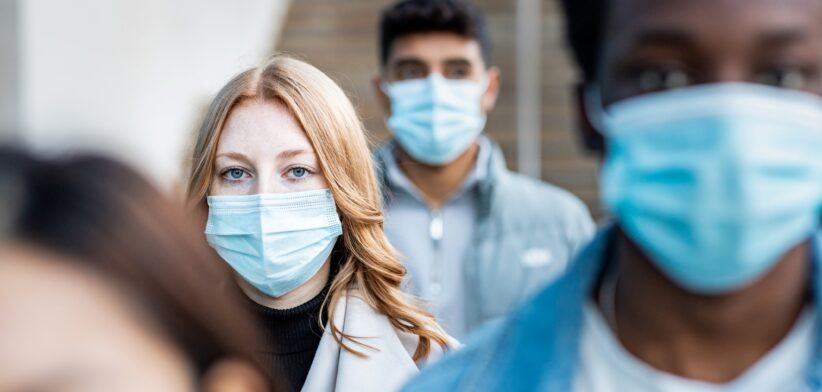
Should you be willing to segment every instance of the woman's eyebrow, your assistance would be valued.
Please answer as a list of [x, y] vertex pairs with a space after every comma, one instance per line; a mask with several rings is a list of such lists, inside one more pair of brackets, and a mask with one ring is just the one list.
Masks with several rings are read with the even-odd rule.
[[297, 156], [304, 155], [314, 155], [314, 151], [303, 149], [290, 149], [292, 150], [287, 150], [280, 152], [277, 156], [278, 159], [288, 159], [293, 158]]
[[225, 153], [220, 153], [216, 155], [215, 159], [218, 158], [226, 158], [242, 162], [246, 164], [250, 164], [251, 160], [244, 154], [239, 152], [223, 152]]

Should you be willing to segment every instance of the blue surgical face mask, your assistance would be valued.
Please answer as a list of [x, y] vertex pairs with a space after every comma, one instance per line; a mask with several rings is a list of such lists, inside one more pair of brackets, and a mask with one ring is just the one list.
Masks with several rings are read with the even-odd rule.
[[462, 154], [475, 142], [485, 125], [486, 117], [481, 108], [481, 99], [487, 87], [487, 82], [447, 79], [436, 72], [426, 78], [402, 81], [384, 85], [383, 89], [390, 98], [392, 112], [387, 124], [396, 139], [405, 152], [415, 159], [423, 163], [436, 166], [446, 164], [454, 160]]
[[330, 190], [318, 190], [305, 192], [240, 196], [208, 196], [209, 213], [205, 233], [210, 244], [229, 265], [247, 281], [269, 296], [279, 297], [302, 285], [317, 273], [329, 256], [338, 238], [342, 233], [341, 224]]
[[667, 276], [691, 291], [704, 294], [719, 294], [734, 291], [750, 284], [769, 271], [786, 252], [811, 236], [818, 226], [822, 204], [822, 99], [816, 95], [751, 84], [714, 84], [646, 95], [612, 104], [600, 118], [609, 148], [601, 177], [603, 204], [615, 215], [624, 231]]

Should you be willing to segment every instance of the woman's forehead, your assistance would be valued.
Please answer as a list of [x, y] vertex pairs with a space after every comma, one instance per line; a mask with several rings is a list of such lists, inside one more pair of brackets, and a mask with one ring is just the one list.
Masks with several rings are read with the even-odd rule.
[[285, 105], [277, 101], [264, 100], [246, 100], [241, 102], [232, 109], [230, 113], [220, 137], [217, 148], [217, 154], [232, 151], [254, 156], [275, 155], [281, 151], [290, 150], [308, 150], [313, 152], [313, 148], [303, 128]]

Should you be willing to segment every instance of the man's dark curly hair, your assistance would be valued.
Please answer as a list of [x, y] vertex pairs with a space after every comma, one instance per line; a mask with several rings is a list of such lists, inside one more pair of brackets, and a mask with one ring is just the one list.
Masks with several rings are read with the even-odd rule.
[[403, 0], [394, 4], [383, 11], [380, 24], [380, 61], [382, 66], [386, 65], [392, 45], [398, 38], [411, 34], [433, 32], [449, 32], [464, 37], [474, 39], [479, 43], [486, 66], [490, 64], [491, 50], [491, 43], [487, 25], [483, 14], [477, 6], [467, 1], [459, 0]]

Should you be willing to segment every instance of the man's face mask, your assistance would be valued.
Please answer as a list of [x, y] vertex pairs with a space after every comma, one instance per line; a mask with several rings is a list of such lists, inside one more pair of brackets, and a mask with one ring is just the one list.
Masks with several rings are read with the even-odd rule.
[[822, 203], [822, 98], [812, 94], [751, 84], [707, 85], [645, 95], [612, 104], [605, 113], [600, 102], [589, 106], [595, 114], [593, 121], [606, 136], [609, 151], [601, 175], [603, 203], [616, 217], [625, 232], [665, 274], [682, 286], [697, 293], [718, 294], [734, 291], [751, 283], [769, 271], [787, 251], [812, 235], [818, 225]]
[[392, 112], [387, 125], [402, 148], [413, 158], [423, 163], [436, 166], [446, 164], [454, 160], [466, 151], [475, 141], [484, 128], [486, 117], [481, 108], [481, 99], [487, 87], [487, 82], [447, 79], [434, 72], [426, 78], [401, 81], [384, 85], [383, 89], [390, 99]]

